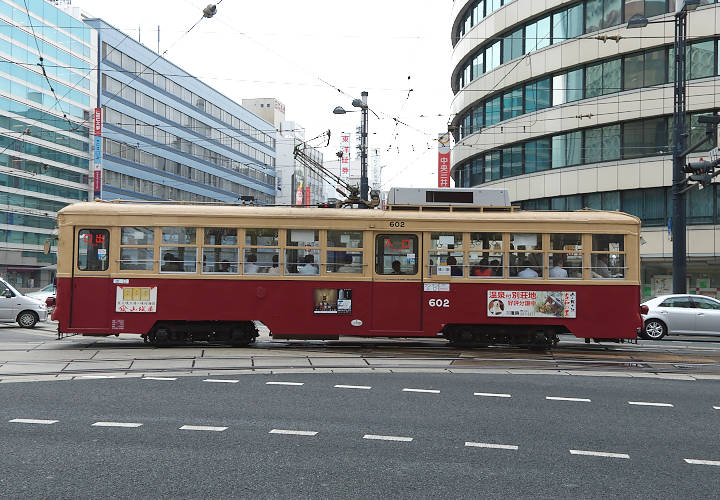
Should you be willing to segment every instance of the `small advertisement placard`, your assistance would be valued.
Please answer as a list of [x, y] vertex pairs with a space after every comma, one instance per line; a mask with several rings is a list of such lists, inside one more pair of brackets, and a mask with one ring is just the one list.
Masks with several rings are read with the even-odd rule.
[[576, 318], [576, 291], [530, 291], [488, 290], [488, 296], [487, 317], [541, 317]]
[[314, 303], [313, 312], [316, 314], [351, 314], [352, 310], [352, 289], [335, 289], [323, 288], [314, 290]]
[[145, 287], [121, 286], [116, 286], [116, 312], [153, 313], [157, 311], [157, 286]]

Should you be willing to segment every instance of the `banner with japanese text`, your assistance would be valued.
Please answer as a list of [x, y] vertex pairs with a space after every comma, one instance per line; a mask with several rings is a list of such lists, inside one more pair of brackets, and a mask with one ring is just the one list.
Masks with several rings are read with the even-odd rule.
[[576, 291], [537, 291], [487, 290], [487, 317], [543, 317], [576, 318]]
[[438, 188], [450, 188], [450, 150], [451, 152], [450, 143], [451, 139], [449, 133], [443, 133], [438, 135]]

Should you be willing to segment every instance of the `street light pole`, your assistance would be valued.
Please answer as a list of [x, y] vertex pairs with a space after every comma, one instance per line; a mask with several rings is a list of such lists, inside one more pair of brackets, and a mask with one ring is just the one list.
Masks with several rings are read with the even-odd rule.
[[672, 266], [673, 286], [673, 294], [686, 294], [687, 257], [686, 240], [686, 206], [684, 186], [686, 176], [684, 171], [685, 161], [686, 75], [687, 14], [687, 9], [681, 7], [675, 14], [674, 47], [674, 71], [673, 146], [673, 156], [672, 199], [673, 203], [672, 226], [673, 258]]
[[[360, 105], [362, 118], [361, 127], [361, 168], [360, 191], [360, 195], [363, 200], [368, 200], [369, 191], [368, 174], [368, 129], [369, 121], [367, 99], [368, 101], [368, 92], [364, 90], [361, 94], [361, 99], [362, 105]], [[354, 101], [352, 105], [356, 105]]]

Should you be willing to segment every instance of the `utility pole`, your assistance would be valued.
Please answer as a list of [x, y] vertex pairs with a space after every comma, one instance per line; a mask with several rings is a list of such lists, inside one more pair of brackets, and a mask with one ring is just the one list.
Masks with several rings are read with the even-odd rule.
[[364, 90], [361, 94], [361, 99], [362, 105], [360, 106], [362, 115], [361, 132], [361, 168], [360, 191], [360, 195], [363, 200], [368, 200], [369, 183], [368, 182], [368, 129], [369, 121], [367, 99], [368, 101], [368, 92]]

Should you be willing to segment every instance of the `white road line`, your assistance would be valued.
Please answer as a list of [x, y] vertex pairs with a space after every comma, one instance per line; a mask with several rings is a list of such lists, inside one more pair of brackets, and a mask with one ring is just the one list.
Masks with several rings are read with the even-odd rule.
[[506, 398], [510, 398], [513, 397], [509, 394], [497, 393], [492, 393], [476, 392], [475, 391], [474, 396], [493, 397]]
[[135, 428], [139, 427], [143, 425], [142, 423], [120, 422], [96, 422], [92, 424], [92, 426], [103, 427], [112, 427], [131, 428]]
[[268, 433], [273, 434], [291, 435], [308, 436], [314, 436], [319, 433], [315, 431], [305, 431], [291, 430], [277, 429], [273, 429]]
[[142, 380], [146, 380], [165, 381], [175, 381], [178, 379], [175, 377], [143, 377]]
[[304, 385], [304, 383], [294, 382], [266, 382], [266, 385], [277, 385], [296, 386], [300, 386]]
[[546, 396], [546, 400], [562, 401], [581, 402], [591, 402], [591, 400], [586, 398], [578, 398], [562, 397], [558, 397]]
[[595, 451], [575, 450], [571, 449], [570, 452], [573, 455], [594, 456], [612, 458], [619, 458], [628, 459], [630, 458], [628, 454], [619, 453], [599, 452]]
[[633, 401], [629, 401], [628, 404], [632, 405], [645, 406], [666, 407], [674, 407], [674, 405], [672, 404], [666, 403], [644, 402]]
[[419, 389], [408, 388], [404, 388], [403, 387], [402, 392], [406, 392], [427, 393], [431, 393], [436, 394], [440, 393], [440, 390]]
[[19, 423], [34, 424], [38, 424], [45, 425], [54, 424], [58, 422], [58, 420], [31, 419], [16, 418], [16, 419], [9, 420], [9, 423]]
[[216, 383], [238, 383], [239, 381], [240, 380], [226, 379], [204, 379], [203, 382]]
[[683, 460], [689, 464], [699, 465], [703, 465], [720, 466], [720, 461], [705, 460], [693, 459], [687, 459], [687, 458]]
[[720, 410], [720, 406], [713, 406], [713, 409], [718, 410]]
[[178, 429], [180, 430], [203, 431], [209, 431], [220, 432], [225, 431], [228, 427], [203, 426], [184, 425]]
[[469, 442], [465, 442], [465, 447], [471, 447], [488, 448], [495, 449], [514, 450], [518, 450], [518, 446], [516, 445], [495, 444], [489, 443]]
[[115, 376], [111, 375], [83, 375], [79, 377], [85, 379], [108, 379], [115, 378]]
[[369, 386], [364, 386], [344, 385], [336, 385], [333, 387], [337, 388], [350, 389], [356, 389], [369, 390], [373, 387]]
[[367, 434], [363, 436], [363, 439], [374, 440], [396, 441], [409, 442], [414, 439], [411, 437], [392, 436], [374, 435]]

